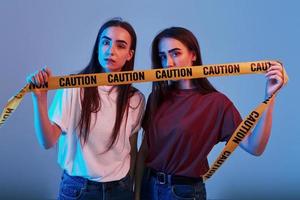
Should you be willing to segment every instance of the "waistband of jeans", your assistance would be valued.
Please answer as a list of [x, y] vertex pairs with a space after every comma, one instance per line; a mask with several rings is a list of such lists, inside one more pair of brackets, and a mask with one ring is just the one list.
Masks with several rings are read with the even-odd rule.
[[79, 176], [73, 176], [69, 175], [64, 169], [63, 174], [63, 176], [65, 176], [72, 179], [77, 182], [81, 183], [82, 184], [93, 185], [97, 186], [108, 185], [117, 185], [122, 181], [126, 179], [129, 175], [128, 173], [124, 178], [123, 178], [119, 180], [106, 182], [101, 182], [93, 181], [83, 177]]
[[182, 185], [193, 185], [199, 183], [203, 183], [203, 181], [202, 177], [189, 177], [185, 176], [168, 174], [164, 172], [155, 170], [155, 169], [150, 168], [150, 175], [156, 179], [159, 184], [164, 184], [177, 185], [175, 184]]

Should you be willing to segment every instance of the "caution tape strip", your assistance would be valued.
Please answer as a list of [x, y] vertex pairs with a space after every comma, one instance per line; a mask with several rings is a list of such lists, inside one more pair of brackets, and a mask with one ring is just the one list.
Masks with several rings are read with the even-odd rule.
[[[36, 90], [50, 90], [66, 88], [74, 88], [91, 87], [105, 85], [117, 85], [133, 83], [159, 81], [188, 79], [223, 76], [230, 76], [248, 74], [260, 74], [265, 73], [271, 65], [271, 60], [262, 60], [264, 61], [244, 62], [237, 63], [217, 64], [187, 67], [177, 67], [165, 69], [146, 70], [138, 71], [132, 71], [109, 73], [88, 74], [80, 75], [60, 76], [50, 77], [48, 82], [45, 85], [37, 86], [33, 84], [28, 84], [21, 89], [16, 95], [9, 99], [0, 117], [0, 128], [12, 113], [16, 110], [26, 93]], [[203, 177], [204, 180], [209, 179], [231, 154], [241, 141], [245, 137], [250, 133], [251, 129], [255, 126], [262, 114], [274, 97], [275, 94], [265, 100], [244, 119], [235, 131], [221, 153], [205, 175]], [[288, 76], [283, 68], [284, 80], [285, 85], [288, 80]]]
[[257, 107], [247, 115], [240, 124], [237, 129], [236, 129], [218, 157], [211, 166], [209, 170], [203, 176], [203, 180], [205, 181], [211, 177], [216, 171], [228, 158], [244, 138], [251, 133], [251, 131], [255, 126], [270, 103], [274, 99], [275, 95], [274, 93], [273, 95], [265, 100]]

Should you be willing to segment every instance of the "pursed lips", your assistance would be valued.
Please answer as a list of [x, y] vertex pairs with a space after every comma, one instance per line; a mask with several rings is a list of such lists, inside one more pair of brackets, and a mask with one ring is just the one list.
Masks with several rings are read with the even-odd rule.
[[104, 61], [108, 64], [114, 64], [115, 62], [116, 61], [110, 58], [105, 58]]

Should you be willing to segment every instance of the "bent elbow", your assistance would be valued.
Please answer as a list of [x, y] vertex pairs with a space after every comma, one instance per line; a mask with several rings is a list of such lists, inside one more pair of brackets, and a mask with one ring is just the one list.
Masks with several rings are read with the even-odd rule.
[[256, 151], [253, 153], [251, 154], [257, 157], [261, 156], [261, 155], [264, 153], [260, 151]]
[[264, 151], [264, 150], [257, 148], [252, 148], [254, 147], [250, 148], [246, 148], [245, 146], [241, 146], [242, 148], [243, 149], [248, 153], [254, 156], [258, 156], [257, 157], [262, 155]]
[[46, 150], [48, 150], [53, 147], [49, 145], [45, 145], [42, 147]]
[[47, 150], [53, 147], [53, 144], [47, 143], [40, 143], [40, 146], [45, 150]]
[[264, 151], [264, 149], [258, 149], [260, 148], [256, 149], [255, 150], [251, 152], [251, 154], [258, 157], [262, 155]]
[[258, 156], [257, 157], [262, 155], [265, 149], [263, 146], [251, 144], [251, 145], [249, 144], [247, 145], [241, 145], [241, 146], [245, 151], [254, 156]]

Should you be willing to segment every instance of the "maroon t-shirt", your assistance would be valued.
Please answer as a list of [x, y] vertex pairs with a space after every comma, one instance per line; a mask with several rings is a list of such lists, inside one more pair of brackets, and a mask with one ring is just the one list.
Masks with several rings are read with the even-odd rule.
[[229, 99], [223, 93], [215, 92], [209, 94], [203, 95], [192, 89], [187, 90], [176, 90], [171, 93], [169, 99], [162, 104], [155, 115], [152, 130], [146, 135], [149, 152], [146, 162], [147, 166], [152, 168], [169, 174], [173, 174], [191, 177], [198, 177], [205, 174], [209, 168], [207, 156], [215, 144], [221, 141], [228, 141], [235, 130], [242, 120], [240, 114]]

